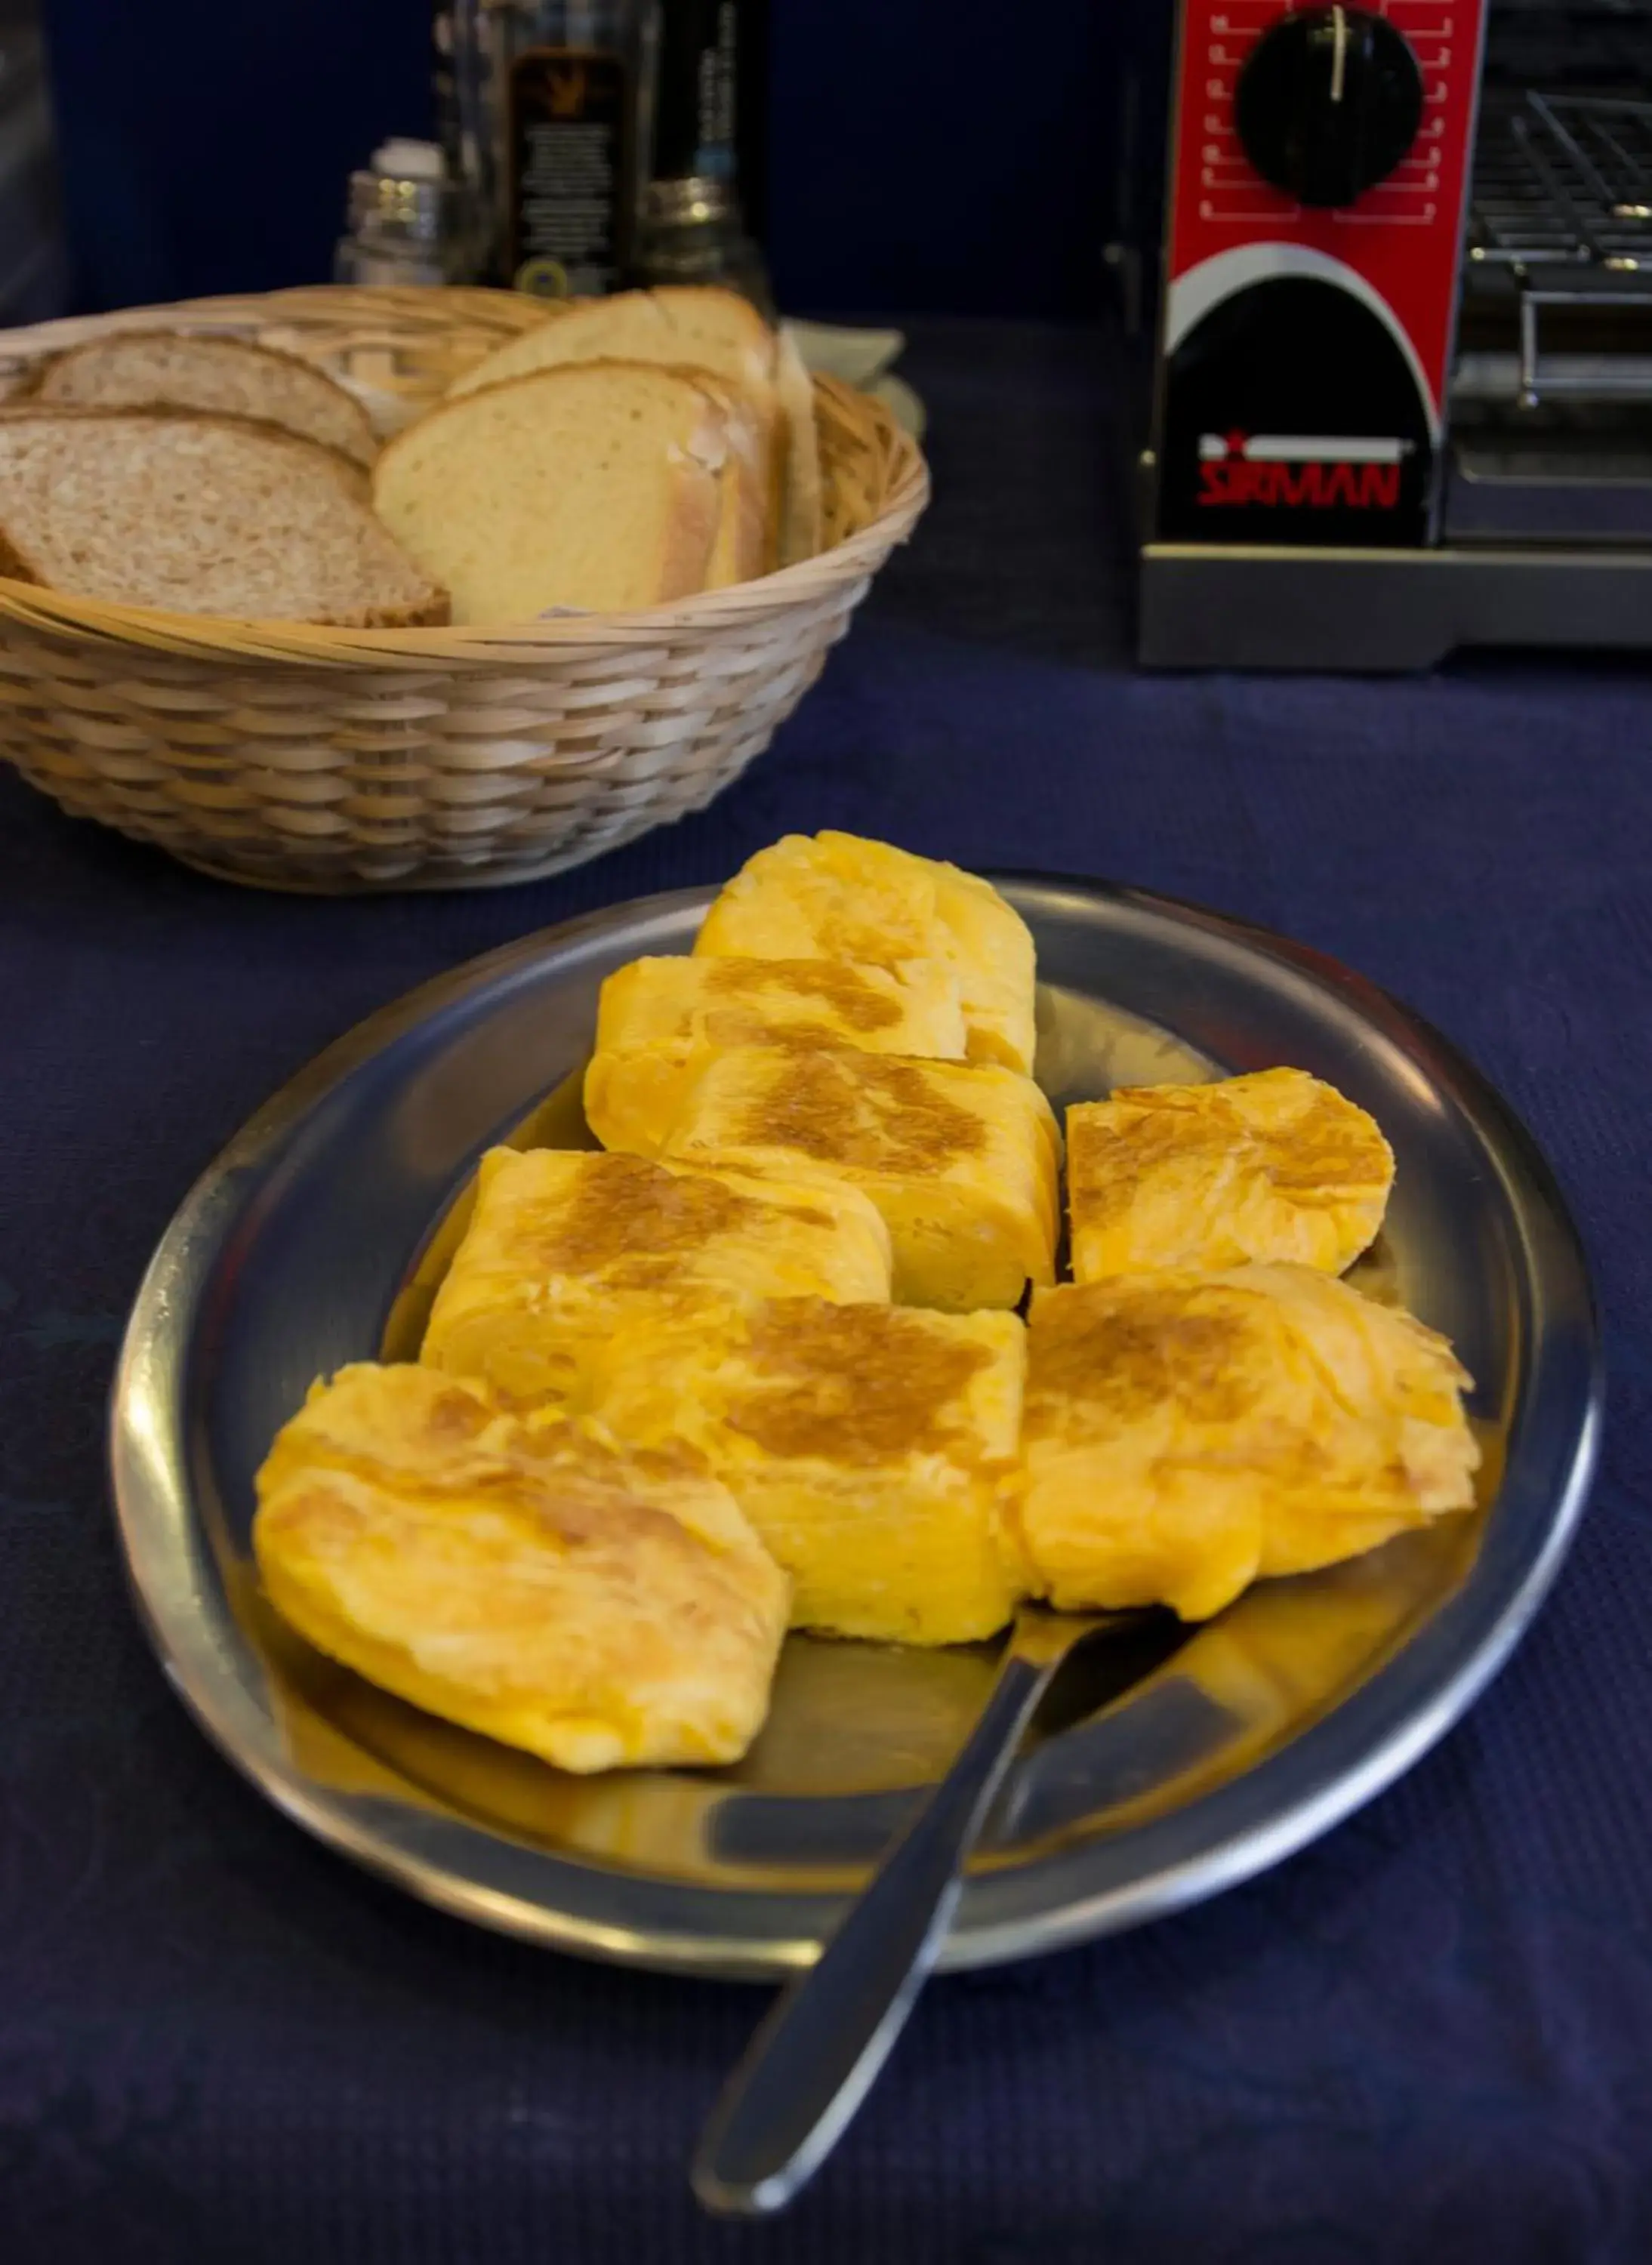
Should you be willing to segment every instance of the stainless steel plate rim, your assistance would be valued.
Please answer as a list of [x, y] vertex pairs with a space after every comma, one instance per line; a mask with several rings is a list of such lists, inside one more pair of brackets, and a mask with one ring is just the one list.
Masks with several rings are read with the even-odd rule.
[[[356, 1070], [456, 1001], [478, 995], [557, 955], [705, 904], [709, 892], [686, 891], [620, 905], [535, 934], [440, 976], [380, 1010], [326, 1049], [253, 1116], [196, 1183], [162, 1239], [135, 1300], [111, 1396], [110, 1455], [116, 1511], [130, 1585], [142, 1621], [175, 1690], [210, 1740], [276, 1807], [323, 1842], [421, 1897], [462, 1918], [578, 1955], [733, 1978], [767, 1978], [812, 1959], [839, 1904], [831, 1895], [680, 1883], [622, 1873], [510, 1841], [463, 1817], [437, 1818], [386, 1802], [366, 1814], [306, 1779], [286, 1750], [258, 1659], [226, 1602], [191, 1479], [194, 1446], [175, 1421], [204, 1264], [236, 1218], [243, 1184]], [[942, 1965], [957, 1970], [1043, 1953], [1163, 1915], [1252, 1876], [1316, 1838], [1394, 1781], [1457, 1721], [1508, 1658], [1556, 1577], [1586, 1499], [1598, 1451], [1602, 1385], [1597, 1332], [1583, 1251], [1547, 1165], [1507, 1105], [1445, 1040], [1363, 978], [1273, 934], [1161, 895], [1050, 875], [996, 876], [1029, 914], [1068, 899], [1177, 925], [1270, 962], [1277, 978], [1350, 998], [1373, 1034], [1417, 1057], [1481, 1133], [1520, 1227], [1535, 1305], [1532, 1401], [1521, 1423], [1541, 1422], [1541, 1468], [1517, 1526], [1495, 1526], [1463, 1588], [1365, 1683], [1284, 1746], [1180, 1810], [1018, 1868], [1019, 1895], [990, 1878], [971, 1883]], [[1573, 1326], [1559, 1365], [1544, 1369], [1543, 1300], [1570, 1309]]]

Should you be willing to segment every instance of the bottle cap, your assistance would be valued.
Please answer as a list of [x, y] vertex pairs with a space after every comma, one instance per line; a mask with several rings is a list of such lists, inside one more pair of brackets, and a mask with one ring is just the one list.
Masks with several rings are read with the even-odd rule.
[[379, 174], [404, 180], [441, 180], [446, 171], [445, 157], [440, 146], [431, 142], [394, 136], [382, 144], [373, 154], [372, 170]]

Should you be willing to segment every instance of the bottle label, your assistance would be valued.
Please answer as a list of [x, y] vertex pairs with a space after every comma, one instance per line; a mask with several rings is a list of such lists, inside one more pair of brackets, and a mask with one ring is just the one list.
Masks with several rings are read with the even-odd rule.
[[507, 269], [515, 288], [549, 297], [606, 294], [616, 286], [627, 252], [630, 111], [629, 74], [623, 59], [607, 52], [543, 47], [524, 51], [511, 64], [507, 126], [509, 161]]
[[702, 50], [698, 62], [698, 139], [695, 171], [704, 177], [732, 180], [735, 170], [737, 11], [732, 0], [723, 0], [717, 15], [715, 40]]

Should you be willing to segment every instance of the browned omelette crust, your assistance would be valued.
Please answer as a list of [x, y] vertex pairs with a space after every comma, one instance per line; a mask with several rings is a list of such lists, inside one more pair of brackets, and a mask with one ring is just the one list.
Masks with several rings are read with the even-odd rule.
[[495, 1150], [483, 1160], [474, 1216], [433, 1303], [420, 1358], [428, 1366], [484, 1380], [497, 1396], [526, 1405], [578, 1399], [588, 1358], [637, 1305], [695, 1311], [793, 1293], [877, 1300], [887, 1297], [891, 1276], [888, 1234], [870, 1198], [848, 1186], [818, 1181], [801, 1185], [665, 1166], [620, 1154]]
[[968, 1463], [980, 1460], [979, 1440], [968, 1425], [963, 1403], [971, 1380], [993, 1357], [985, 1344], [939, 1335], [928, 1321], [899, 1308], [862, 1306], [828, 1307], [809, 1298], [770, 1300], [750, 1322], [746, 1344], [755, 1382], [730, 1398], [726, 1421], [766, 1453], [777, 1457], [811, 1457], [853, 1466], [876, 1467], [917, 1454], [950, 1454]]
[[1203, 1085], [1122, 1089], [1105, 1102], [1075, 1104], [1068, 1111], [1067, 1141], [1073, 1274], [1081, 1283], [1156, 1267], [1225, 1268], [1249, 1261], [1288, 1261], [1339, 1273], [1370, 1244], [1380, 1225], [1394, 1176], [1394, 1156], [1375, 1120], [1334, 1089], [1298, 1069], [1275, 1069]]
[[577, 1203], [559, 1213], [517, 1223], [512, 1241], [525, 1275], [600, 1277], [610, 1290], [659, 1290], [680, 1274], [685, 1255], [703, 1249], [713, 1240], [751, 1232], [771, 1209], [804, 1225], [830, 1229], [832, 1216], [818, 1204], [777, 1202], [770, 1206], [709, 1175], [674, 1174], [642, 1159], [615, 1154], [582, 1177]]
[[1466, 1380], [1446, 1342], [1408, 1315], [1372, 1304], [1346, 1285], [1307, 1267], [1255, 1265], [1211, 1274], [1169, 1271], [1060, 1288], [1035, 1298], [1030, 1329], [1020, 1513], [1021, 1541], [1046, 1591], [1064, 1607], [1168, 1602], [1190, 1619], [1216, 1611], [1255, 1577], [1308, 1569], [1359, 1552], [1429, 1517], [1470, 1505], [1478, 1452], [1460, 1403]]
[[972, 1060], [997, 1061], [1024, 1074], [1031, 1072], [1036, 1045], [1034, 946], [1026, 924], [998, 892], [979, 877], [874, 841], [826, 830], [816, 837], [788, 836], [756, 854], [717, 896], [695, 941], [695, 955], [820, 958], [899, 972], [926, 964], [947, 968], [957, 979]]
[[962, 1060], [968, 1037], [954, 977], [939, 965], [908, 965], [899, 972], [808, 958], [690, 956], [644, 958], [628, 964], [606, 979], [600, 999], [596, 1042], [583, 1086], [587, 1119], [605, 1147], [656, 1157], [667, 1140], [696, 1078], [711, 1059], [732, 1047], [855, 1048], [885, 1055]]
[[253, 1545], [271, 1601], [309, 1642], [386, 1688], [439, 1715], [577, 1771], [646, 1762], [734, 1759], [760, 1726], [787, 1606], [787, 1585], [724, 1489], [688, 1457], [668, 1449], [628, 1455], [589, 1425], [554, 1419], [529, 1426], [499, 1411], [479, 1390], [424, 1368], [357, 1366], [317, 1391], [278, 1437], [260, 1475]]
[[[706, 982], [710, 992], [735, 1000], [760, 999], [781, 987], [794, 994], [815, 997], [854, 1031], [866, 1036], [897, 1026], [901, 1020], [900, 1005], [885, 993], [877, 989], [859, 968], [826, 960], [772, 961], [732, 958], [706, 961]], [[819, 1029], [828, 1044], [836, 1037], [829, 1025], [805, 1026], [802, 1029]]]
[[874, 1640], [941, 1644], [988, 1636], [1009, 1617], [1024, 1575], [1003, 1523], [1004, 1493], [1014, 1474], [1024, 1361], [1024, 1329], [1012, 1314], [955, 1315], [787, 1297], [718, 1320], [642, 1316], [611, 1344], [595, 1381], [595, 1405], [603, 1422], [630, 1442], [674, 1441], [695, 1449], [725, 1482], [770, 1550], [795, 1579], [794, 1624]]
[[1034, 1082], [997, 1064], [907, 1059], [852, 1048], [797, 1049], [769, 1045], [731, 1049], [711, 1059], [695, 1083], [665, 1150], [668, 1160], [730, 1170], [825, 1177], [864, 1190], [884, 1218], [892, 1242], [895, 1302], [959, 1313], [1018, 1305], [1027, 1281], [1052, 1281], [1059, 1219], [1059, 1133], [1050, 1104]]
[[952, 1099], [922, 1065], [805, 1051], [785, 1062], [773, 1084], [738, 1116], [731, 1132], [735, 1146], [786, 1147], [818, 1162], [863, 1170], [912, 1175], [932, 1174], [982, 1152], [987, 1136], [980, 1118]]

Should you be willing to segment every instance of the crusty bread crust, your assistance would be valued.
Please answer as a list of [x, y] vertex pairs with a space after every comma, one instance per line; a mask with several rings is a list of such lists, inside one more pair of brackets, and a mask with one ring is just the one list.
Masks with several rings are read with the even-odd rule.
[[29, 559], [4, 523], [0, 521], [0, 579], [11, 579], [36, 586], [47, 586], [42, 572], [37, 564]]
[[440, 627], [448, 625], [451, 611], [450, 602], [445, 594], [438, 594], [426, 602], [403, 608], [369, 608], [353, 611], [338, 610], [314, 617], [314, 625], [350, 629], [393, 629], [424, 626]]

